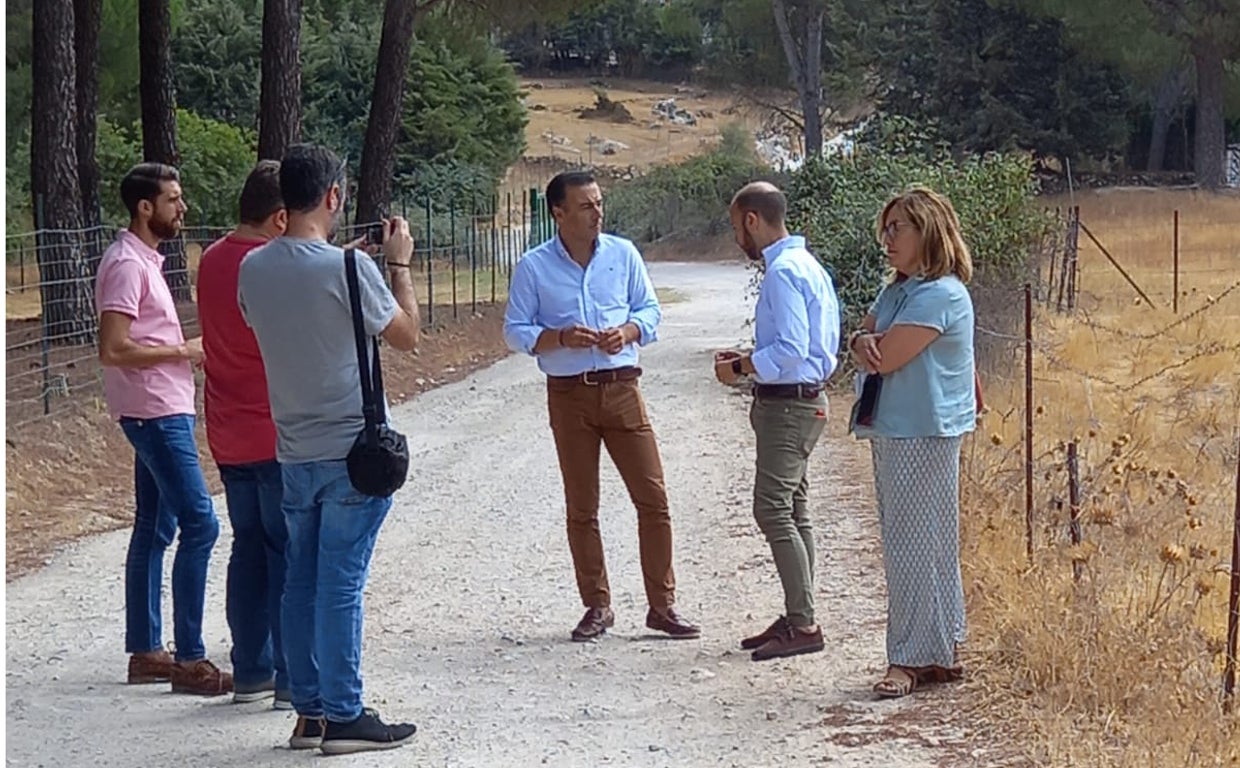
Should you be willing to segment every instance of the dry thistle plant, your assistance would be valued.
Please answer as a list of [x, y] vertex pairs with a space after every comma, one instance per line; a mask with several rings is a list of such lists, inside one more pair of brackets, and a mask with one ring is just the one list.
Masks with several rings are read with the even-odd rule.
[[[1082, 199], [1082, 218], [1140, 284], [1170, 287], [1171, 207], [1180, 207], [1183, 239], [1180, 316], [1165, 306], [1132, 305], [1133, 290], [1098, 253], [1082, 246], [1082, 311], [1071, 316], [1039, 311], [1035, 320], [1034, 403], [1035, 554], [1032, 563], [1025, 558], [1023, 463], [1024, 389], [1021, 369], [988, 378], [989, 412], [964, 448], [963, 466], [962, 558], [970, 607], [970, 656], [983, 713], [1037, 764], [1087, 766], [1240, 765], [1240, 715], [1224, 715], [1220, 699], [1240, 408], [1240, 289], [1225, 293], [1238, 278], [1234, 269], [1221, 269], [1240, 249], [1240, 200], [1157, 193], [1097, 195]], [[1072, 543], [1066, 448], [1073, 441], [1078, 447], [1081, 543]]]

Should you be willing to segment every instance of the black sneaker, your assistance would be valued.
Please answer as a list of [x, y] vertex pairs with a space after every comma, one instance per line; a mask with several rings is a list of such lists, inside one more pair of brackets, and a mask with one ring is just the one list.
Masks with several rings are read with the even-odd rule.
[[233, 703], [249, 703], [273, 697], [275, 693], [275, 684], [273, 679], [268, 679], [260, 682], [247, 684], [237, 683], [234, 678], [233, 697]]
[[320, 748], [324, 754], [334, 755], [347, 754], [365, 751], [393, 749], [403, 745], [413, 738], [416, 732], [416, 725], [409, 723], [386, 724], [381, 720], [377, 711], [367, 707], [356, 720], [346, 723], [327, 721]]
[[325, 720], [320, 717], [311, 717], [299, 716], [293, 733], [289, 740], [290, 749], [297, 750], [312, 749], [319, 746], [323, 736]]

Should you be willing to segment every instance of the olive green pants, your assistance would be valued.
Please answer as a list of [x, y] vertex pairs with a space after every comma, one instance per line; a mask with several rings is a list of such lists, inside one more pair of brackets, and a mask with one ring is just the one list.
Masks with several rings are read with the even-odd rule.
[[798, 626], [809, 626], [815, 624], [813, 591], [815, 554], [812, 525], [808, 512], [808, 460], [825, 427], [827, 411], [825, 394], [813, 399], [755, 398], [750, 410], [750, 420], [756, 435], [757, 454], [754, 490], [754, 516], [771, 549], [785, 594], [785, 614], [791, 624]]

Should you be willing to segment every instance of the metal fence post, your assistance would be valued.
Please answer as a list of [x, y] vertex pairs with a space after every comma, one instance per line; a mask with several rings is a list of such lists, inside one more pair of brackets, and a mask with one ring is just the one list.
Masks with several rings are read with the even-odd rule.
[[[1067, 444], [1067, 470], [1068, 468], [1070, 517], [1069, 531], [1072, 543], [1078, 546], [1082, 541], [1082, 532], [1080, 520], [1080, 491], [1078, 445], [1075, 438]], [[1073, 559], [1073, 575], [1074, 581], [1079, 582], [1082, 574], [1082, 562], [1078, 559]]]
[[[42, 387], [41, 396], [44, 416], [50, 414], [49, 361], [50, 344], [49, 337], [49, 305], [44, 287], [40, 286], [40, 301], [41, 305], [40, 318], [41, 375]], [[45, 230], [44, 196], [40, 193], [36, 198], [36, 237], [35, 248], [36, 262], [39, 268], [40, 282], [45, 282], [43, 275], [43, 266], [39, 258], [41, 248], [47, 248], [48, 244], [45, 239], [48, 234]]]
[[498, 204], [498, 194], [493, 194], [491, 198], [491, 239], [491, 303], [495, 304], [497, 300], [497, 274], [498, 236], [497, 226], [498, 218], [497, 206]]
[[513, 238], [514, 234], [512, 223], [513, 219], [513, 214], [512, 195], [510, 190], [506, 197], [507, 221], [505, 254], [507, 278], [506, 289], [510, 289], [511, 285], [513, 267], [515, 262], [514, 257], [514, 242]]
[[427, 243], [427, 279], [428, 301], [428, 324], [434, 325], [434, 294], [433, 257], [433, 232], [431, 198], [428, 191], [426, 198], [425, 207]]
[[456, 228], [455, 205], [455, 198], [451, 198], [449, 202], [450, 225], [449, 246], [449, 250], [451, 262], [452, 296], [452, 310], [454, 320], [459, 318], [457, 294], [458, 290], [457, 256], [456, 251]]
[[476, 196], [471, 196], [469, 222], [468, 226], [471, 286], [471, 310], [472, 314], [477, 314], [477, 200]]
[[1230, 715], [1234, 707], [1237, 657], [1237, 636], [1240, 631], [1240, 441], [1238, 441], [1238, 455], [1236, 475], [1236, 493], [1233, 523], [1233, 547], [1231, 567], [1225, 666], [1224, 675], [1224, 709]]
[[1173, 223], [1173, 313], [1178, 315], [1179, 283], [1179, 258], [1180, 254], [1179, 241], [1179, 211], [1175, 208]]
[[1025, 457], [1025, 504], [1026, 550], [1028, 559], [1032, 562], [1033, 554], [1033, 396], [1033, 382], [1032, 307], [1032, 289], [1030, 283], [1024, 284], [1025, 317], [1025, 437], [1024, 441]]

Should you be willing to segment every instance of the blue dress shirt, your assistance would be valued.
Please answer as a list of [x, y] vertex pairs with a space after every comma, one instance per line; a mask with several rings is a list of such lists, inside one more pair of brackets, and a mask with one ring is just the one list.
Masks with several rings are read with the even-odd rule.
[[805, 239], [800, 236], [788, 236], [768, 246], [763, 252], [766, 269], [755, 311], [755, 349], [751, 358], [755, 371], [755, 381], [764, 384], [812, 384], [825, 382], [836, 369], [840, 334], [840, 318], [838, 301], [829, 275], [805, 246]]
[[[632, 322], [641, 330], [638, 344], [643, 346], [656, 340], [661, 313], [656, 294], [639, 251], [630, 240], [600, 233], [592, 259], [583, 268], [571, 258], [558, 235], [525, 253], [514, 269], [504, 321], [505, 340], [510, 349], [532, 355], [539, 337], [544, 330], [558, 330], [578, 324], [599, 331]], [[638, 353], [635, 345], [627, 344], [618, 354], [610, 355], [597, 348], [557, 348], [537, 355], [539, 370], [550, 376], [570, 376], [593, 370], [602, 370], [637, 365]]]

